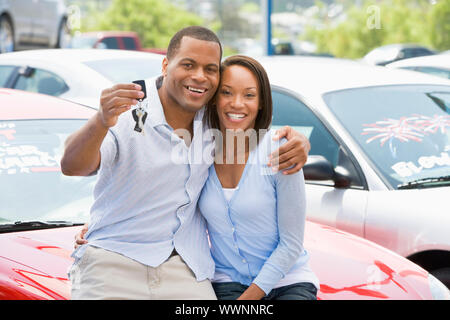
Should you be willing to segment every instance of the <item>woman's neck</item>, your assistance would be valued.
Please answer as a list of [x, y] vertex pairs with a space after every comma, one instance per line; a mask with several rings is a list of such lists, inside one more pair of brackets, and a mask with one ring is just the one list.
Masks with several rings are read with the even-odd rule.
[[223, 164], [245, 164], [248, 158], [251, 149], [252, 135], [245, 132], [241, 130], [237, 131], [231, 130], [222, 130], [223, 142], [221, 152], [221, 159], [223, 160]]

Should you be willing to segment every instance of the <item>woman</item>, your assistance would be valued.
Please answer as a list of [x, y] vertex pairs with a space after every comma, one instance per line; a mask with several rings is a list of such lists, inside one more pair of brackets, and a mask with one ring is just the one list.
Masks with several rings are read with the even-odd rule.
[[211, 244], [211, 252], [216, 265], [216, 272], [212, 282], [218, 299], [316, 299], [318, 280], [308, 266], [308, 255], [303, 247], [303, 239], [305, 220], [305, 193], [303, 171], [290, 175], [285, 175], [280, 172], [275, 173], [266, 166], [269, 154], [278, 148], [273, 141], [271, 131], [266, 132], [270, 125], [272, 117], [272, 103], [270, 85], [265, 70], [257, 61], [249, 57], [239, 55], [230, 57], [223, 62], [219, 87], [216, 94], [205, 115], [210, 126], [220, 130], [223, 138], [222, 148], [216, 146], [216, 160], [214, 165], [210, 167], [209, 176], [199, 200], [198, 207], [206, 220]]
[[[210, 167], [208, 179], [202, 191], [198, 204], [198, 208], [206, 220], [211, 244], [211, 251], [216, 267], [213, 286], [218, 299], [223, 300], [246, 299], [250, 300], [269, 299], [300, 300], [315, 299], [319, 285], [318, 280], [307, 264], [309, 257], [303, 246], [303, 240], [305, 220], [305, 193], [303, 171], [288, 176], [267, 167], [268, 155], [280, 146], [272, 138], [275, 132], [268, 130], [272, 117], [272, 102], [270, 85], [264, 68], [255, 60], [249, 57], [238, 55], [227, 58], [222, 64], [221, 82], [214, 98], [208, 107], [205, 116], [211, 128], [217, 129], [215, 164]], [[82, 234], [88, 229], [86, 224], [84, 230], [77, 235], [77, 245], [86, 244]]]

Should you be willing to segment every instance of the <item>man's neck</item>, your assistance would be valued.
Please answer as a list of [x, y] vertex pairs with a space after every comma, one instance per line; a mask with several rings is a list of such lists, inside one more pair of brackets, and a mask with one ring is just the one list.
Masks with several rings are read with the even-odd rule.
[[195, 117], [195, 112], [190, 112], [185, 110], [180, 106], [172, 99], [170, 97], [165, 89], [163, 84], [158, 90], [158, 94], [162, 105], [165, 118], [167, 122], [172, 128], [174, 130], [180, 129], [184, 129], [189, 130], [193, 135], [193, 121]]

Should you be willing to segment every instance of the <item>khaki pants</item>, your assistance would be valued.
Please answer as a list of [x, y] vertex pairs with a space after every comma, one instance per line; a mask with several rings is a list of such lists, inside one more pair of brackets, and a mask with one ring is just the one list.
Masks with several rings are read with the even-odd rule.
[[95, 300], [126, 299], [139, 300], [143, 299], [160, 300], [215, 300], [216, 296], [209, 280], [198, 282], [192, 272], [178, 254], [174, 255], [162, 264], [155, 268], [147, 266], [119, 254], [96, 247], [88, 246], [80, 261], [70, 269], [69, 275], [72, 285], [72, 299]]

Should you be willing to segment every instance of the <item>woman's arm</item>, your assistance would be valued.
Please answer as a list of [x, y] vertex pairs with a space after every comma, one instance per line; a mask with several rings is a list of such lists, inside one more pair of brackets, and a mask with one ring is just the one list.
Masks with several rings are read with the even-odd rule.
[[303, 251], [303, 243], [306, 214], [306, 207], [305, 184], [302, 170], [294, 174], [288, 176], [278, 172], [274, 177], [276, 189], [277, 205], [277, 217], [279, 237], [279, 241], [277, 246], [265, 263], [253, 283], [263, 291], [268, 294], [272, 289], [289, 271], [297, 261]]

